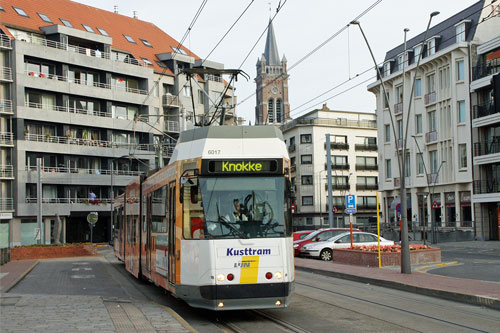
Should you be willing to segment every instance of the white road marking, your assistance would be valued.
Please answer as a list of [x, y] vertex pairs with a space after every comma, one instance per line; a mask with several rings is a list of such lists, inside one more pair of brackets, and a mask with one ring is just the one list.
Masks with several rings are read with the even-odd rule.
[[78, 271], [82, 270], [86, 271], [90, 271], [93, 269], [90, 267], [78, 267], [76, 268], [72, 268], [72, 271]]
[[91, 278], [95, 278], [95, 275], [91, 274], [93, 275], [71, 275], [71, 278], [80, 279]]
[[5, 272], [7, 273], [0, 273], [0, 279], [9, 274], [9, 272]]
[[75, 262], [71, 264], [75, 265], [87, 265], [90, 263], [86, 262]]

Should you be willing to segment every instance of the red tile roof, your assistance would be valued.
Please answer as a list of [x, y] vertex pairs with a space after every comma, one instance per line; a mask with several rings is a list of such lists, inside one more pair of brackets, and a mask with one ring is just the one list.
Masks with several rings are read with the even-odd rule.
[[[41, 32], [40, 27], [53, 25], [42, 20], [37, 13], [45, 14], [52, 20], [53, 24], [63, 25], [59, 18], [67, 20], [72, 24], [75, 29], [86, 31], [82, 24], [90, 26], [99, 34], [97, 28], [103, 28], [112, 38], [112, 48], [130, 52], [137, 59], [144, 57], [150, 60], [153, 64], [154, 70], [161, 72], [165, 70], [154, 61], [159, 59], [154, 54], [173, 52], [172, 47], [177, 47], [179, 43], [152, 23], [129, 17], [68, 0], [2, 0], [1, 5], [6, 12], [0, 11], [0, 23], [8, 27], [20, 27]], [[13, 6], [24, 9], [29, 18], [18, 15]], [[136, 44], [127, 41], [123, 34], [129, 35], [135, 40]], [[195, 58], [200, 59], [196, 55], [186, 48], [182, 47], [187, 53]], [[146, 39], [153, 47], [146, 46], [140, 39]], [[172, 74], [169, 70], [165, 72]]]

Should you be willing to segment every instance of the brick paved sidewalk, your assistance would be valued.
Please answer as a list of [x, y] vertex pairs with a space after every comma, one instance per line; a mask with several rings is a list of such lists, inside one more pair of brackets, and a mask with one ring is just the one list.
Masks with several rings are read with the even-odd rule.
[[6, 292], [10, 289], [35, 267], [38, 262], [37, 260], [20, 260], [16, 261], [11, 261], [1, 266], [0, 267], [0, 292]]
[[409, 291], [442, 298], [500, 309], [500, 283], [482, 281], [449, 277], [416, 272], [409, 274], [401, 274], [399, 270], [381, 268], [383, 269], [340, 264], [311, 259], [295, 258], [295, 265], [297, 270], [310, 271], [321, 274], [392, 288]]

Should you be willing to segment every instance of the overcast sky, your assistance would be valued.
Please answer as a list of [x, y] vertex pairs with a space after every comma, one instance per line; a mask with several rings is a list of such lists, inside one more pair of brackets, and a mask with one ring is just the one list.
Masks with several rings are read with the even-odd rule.
[[[282, 7], [273, 22], [280, 58], [285, 54], [288, 61], [288, 67], [296, 66], [289, 70], [289, 99], [292, 118], [319, 107], [326, 99], [329, 109], [371, 112], [375, 111], [375, 98], [366, 89], [376, 72], [371, 71], [356, 78], [356, 74], [363, 72], [374, 65], [357, 26], [353, 26], [341, 33], [304, 61], [298, 63], [303, 57], [336, 33], [377, 1], [373, 0], [346, 1], [318, 0], [287, 0], [281, 0]], [[238, 68], [266, 27], [270, 16], [275, 14], [279, 0], [230, 0], [209, 0], [184, 45], [204, 59], [247, 6], [251, 3], [250, 7], [234, 28], [208, 59], [225, 64], [225, 68]], [[409, 28], [408, 40], [426, 29], [430, 12], [438, 10], [441, 14], [433, 18], [432, 26], [473, 4], [477, 0], [419, 0], [415, 1], [383, 0], [360, 19], [361, 23], [373, 50], [378, 63], [382, 62], [386, 52], [403, 42], [403, 28]], [[116, 4], [120, 14], [130, 16], [136, 11], [140, 19], [153, 23], [177, 40], [181, 39], [203, 0], [174, 1], [170, 0], [76, 0], [82, 3], [111, 11]], [[240, 103], [237, 107], [238, 115], [254, 123], [255, 91], [256, 62], [264, 51], [266, 34], [264, 35], [241, 68], [252, 77], [250, 81], [240, 79], [236, 84], [236, 94]], [[349, 79], [355, 78], [308, 104], [303, 104]], [[342, 92], [358, 84], [357, 88]]]

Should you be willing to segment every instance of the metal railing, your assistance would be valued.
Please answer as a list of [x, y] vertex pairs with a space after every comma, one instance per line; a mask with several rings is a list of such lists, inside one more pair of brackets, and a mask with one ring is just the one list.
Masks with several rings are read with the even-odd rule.
[[224, 81], [222, 77], [213, 75], [214, 74], [206, 74], [205, 77], [206, 80], [218, 82], [223, 83]]
[[500, 193], [500, 181], [497, 179], [490, 179], [488, 180], [475, 180], [473, 181], [474, 193], [477, 194]]
[[179, 97], [174, 95], [168, 94], [166, 94], [162, 96], [162, 102], [163, 106], [177, 106], [177, 108], [180, 104], [179, 103]]
[[[87, 198], [42, 198], [42, 203], [49, 204], [86, 204], [90, 205], [107, 204], [111, 203], [112, 199], [108, 198], [98, 198], [91, 200]], [[36, 198], [27, 197], [25, 200], [26, 203], [37, 203], [37, 198], [35, 197]]]
[[5, 48], [9, 48], [9, 50], [12, 46], [11, 47], [11, 42], [8, 36], [3, 34], [0, 34], [0, 47]]
[[356, 210], [375, 210], [377, 208], [376, 204], [360, 204], [358, 203], [356, 208], [358, 209]]
[[32, 77], [42, 78], [47, 79], [66, 82], [76, 84], [83, 85], [105, 89], [110, 89], [120, 91], [125, 91], [131, 93], [147, 95], [149, 91], [140, 89], [124, 87], [117, 85], [85, 80], [71, 78], [68, 76], [61, 76], [57, 75], [31, 71], [25, 70], [25, 74]]
[[424, 104], [428, 104], [435, 103], [437, 98], [437, 95], [435, 91], [424, 95]]
[[437, 141], [437, 131], [426, 132], [425, 139], [426, 143]]
[[316, 118], [310, 119], [304, 118], [306, 119], [296, 119], [287, 123], [282, 126], [282, 131], [285, 131], [296, 126], [301, 125], [315, 125], [338, 126], [345, 127], [368, 128], [377, 128], [377, 124], [375, 120], [356, 120], [338, 119], [334, 119]]
[[13, 145], [13, 142], [14, 136], [12, 132], [0, 132], [0, 144], [7, 145]]
[[166, 155], [166, 157], [171, 157], [175, 149], [175, 146], [167, 145], [166, 144], [163, 148], [164, 152]]
[[486, 64], [473, 67], [473, 80], [477, 80], [487, 76], [495, 74], [500, 72], [500, 60], [498, 57], [495, 64], [492, 60], [490, 65], [486, 65]]
[[14, 177], [13, 166], [11, 165], [1, 165], [0, 168], [0, 178], [12, 178]]
[[3, 80], [12, 81], [12, 69], [8, 67], [0, 66], [0, 80]]
[[176, 132], [176, 133], [180, 132], [180, 126], [178, 121], [165, 121], [165, 130], [168, 132]]
[[394, 105], [394, 114], [397, 115], [402, 114], [403, 112], [403, 103], [397, 103], [395, 104]]
[[23, 39], [20, 39], [20, 41], [43, 46], [57, 49], [81, 54], [98, 58], [106, 59], [114, 61], [120, 62], [143, 67], [148, 66], [137, 59], [131, 57], [127, 57], [121, 61], [117, 56], [114, 56], [110, 53], [95, 49], [86, 48], [74, 45], [59, 42], [50, 40], [43, 38], [32, 36], [28, 36], [26, 40], [23, 35]]
[[488, 116], [500, 112], [495, 109], [495, 103], [491, 101], [491, 102], [479, 104], [473, 106], [473, 119], [476, 119], [482, 117]]
[[43, 104], [30, 102], [26, 102], [26, 106], [30, 108], [34, 108], [39, 109], [54, 111], [64, 112], [80, 114], [89, 115], [112, 118], [112, 113], [85, 109], [81, 109], [61, 106], [52, 105], [48, 104]]
[[291, 152], [295, 152], [296, 148], [296, 145], [294, 144], [290, 144], [288, 148], [288, 151]]
[[[348, 170], [350, 169], [350, 165], [348, 163], [344, 164], [336, 164], [332, 163], [331, 166], [332, 170]], [[327, 163], [325, 163], [325, 170], [327, 170]]]
[[404, 144], [405, 140], [403, 139], [397, 139], [396, 141], [396, 145], [397, 149], [403, 149]]
[[356, 184], [356, 190], [378, 190], [378, 184]]
[[500, 153], [500, 138], [496, 138], [492, 140], [486, 141], [475, 142], [473, 148], [474, 156], [479, 156], [491, 154]]
[[[349, 148], [349, 144], [347, 143], [341, 143], [332, 142], [330, 143], [330, 147], [331, 149], [348, 150]], [[324, 147], [326, 150], [326, 144], [325, 142]]]
[[3, 114], [13, 114], [12, 100], [1, 99], [0, 100], [0, 113]]
[[[41, 170], [42, 172], [53, 173], [63, 173], [82, 174], [103, 175], [111, 175], [111, 170], [105, 169], [89, 169], [81, 168], [59, 167], [42, 167]], [[113, 170], [112, 174], [118, 176], [138, 176], [144, 174], [144, 171], [117, 170]], [[26, 171], [36, 171], [38, 167], [34, 166], [26, 166]]]
[[[350, 188], [350, 184], [337, 184], [333, 183], [332, 185], [332, 189], [335, 190], [349, 190]], [[325, 184], [325, 190], [328, 190], [328, 184]]]
[[355, 150], [358, 151], [377, 151], [378, 149], [378, 145], [376, 144], [355, 144]]
[[13, 198], [0, 198], [0, 211], [9, 211], [14, 210], [14, 202]]
[[378, 165], [374, 165], [360, 164], [356, 164], [355, 167], [356, 170], [360, 171], [364, 170], [369, 171], [378, 171]]

